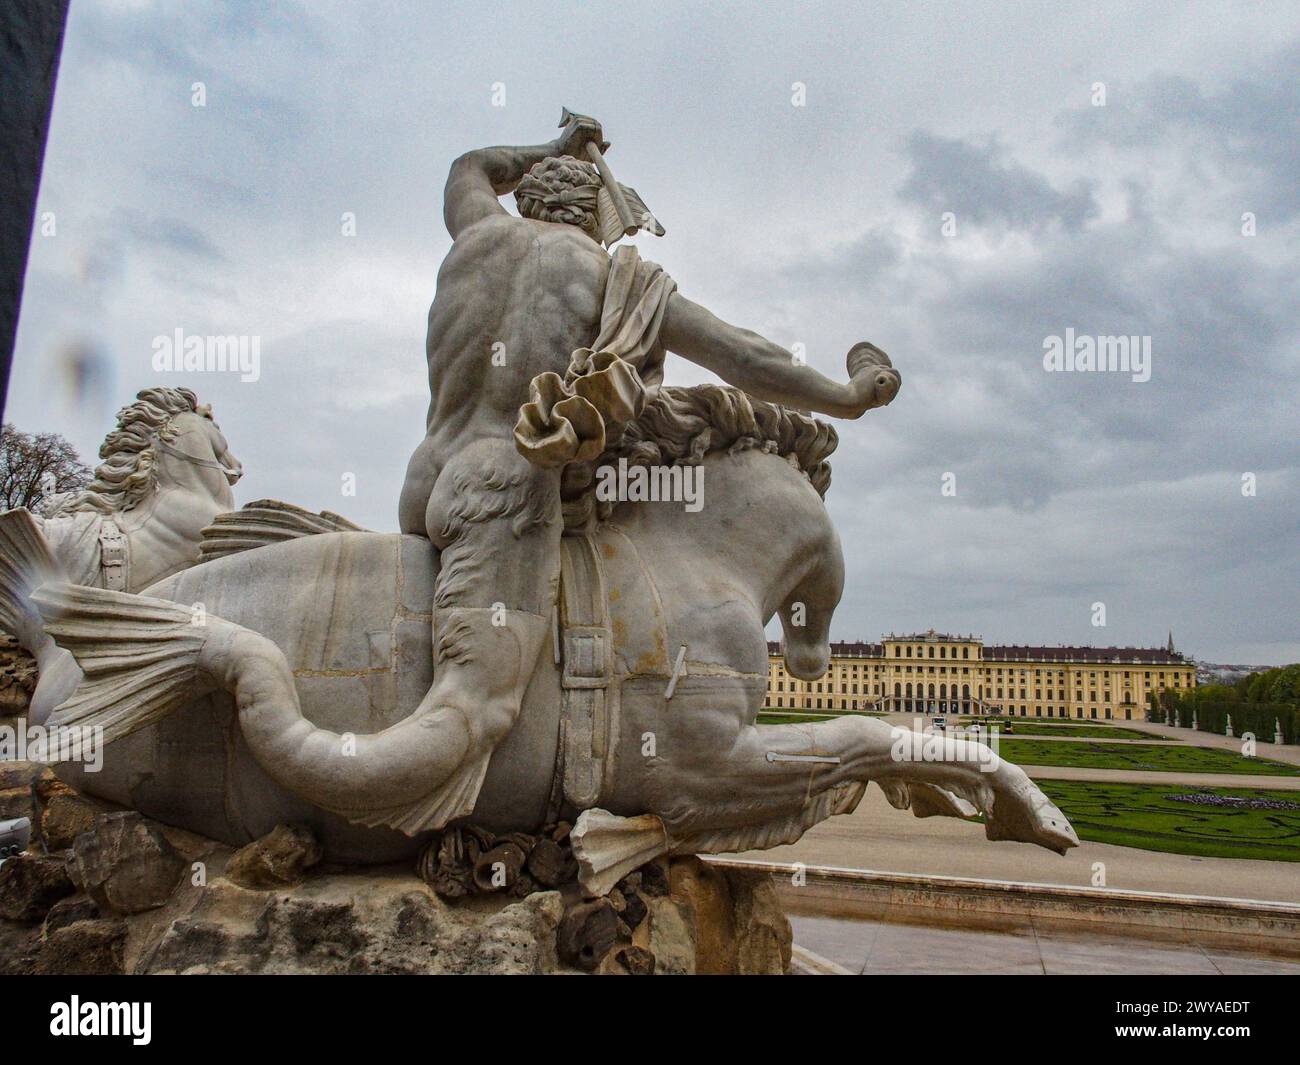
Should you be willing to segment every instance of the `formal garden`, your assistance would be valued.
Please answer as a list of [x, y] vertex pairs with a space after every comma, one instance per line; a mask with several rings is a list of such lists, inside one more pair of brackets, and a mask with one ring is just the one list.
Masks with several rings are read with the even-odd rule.
[[1300, 792], [1089, 781], [1041, 779], [1036, 782], [1070, 820], [1081, 840], [1194, 856], [1240, 858], [1300, 862]]
[[1201, 747], [1190, 744], [1140, 744], [1093, 742], [1066, 743], [1043, 739], [1012, 739], [1000, 739], [998, 754], [1020, 766], [1042, 766], [1156, 772], [1277, 776], [1300, 776], [1300, 767], [1257, 757], [1248, 757], [1231, 750]]

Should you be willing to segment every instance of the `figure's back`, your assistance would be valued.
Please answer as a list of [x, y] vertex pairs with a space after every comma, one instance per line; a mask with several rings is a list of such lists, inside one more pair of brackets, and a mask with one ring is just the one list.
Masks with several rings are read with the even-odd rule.
[[528, 395], [528, 384], [535, 375], [549, 370], [563, 375], [573, 349], [591, 344], [598, 331], [609, 257], [601, 247], [574, 226], [498, 215], [482, 220], [459, 234], [439, 273], [437, 294], [430, 312], [426, 349], [431, 389], [430, 435], [442, 435], [452, 424], [459, 439], [466, 426], [478, 426], [486, 419], [507, 435]]

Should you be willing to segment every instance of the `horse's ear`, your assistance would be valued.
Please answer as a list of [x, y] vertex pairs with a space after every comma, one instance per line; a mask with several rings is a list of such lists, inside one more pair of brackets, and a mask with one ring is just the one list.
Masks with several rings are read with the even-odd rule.
[[210, 420], [213, 420], [212, 407], [211, 403], [206, 403], [196, 407], [195, 413]]

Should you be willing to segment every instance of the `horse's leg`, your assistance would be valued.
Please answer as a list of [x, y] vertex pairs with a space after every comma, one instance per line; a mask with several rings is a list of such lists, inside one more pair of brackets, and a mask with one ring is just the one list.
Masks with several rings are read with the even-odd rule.
[[838, 538], [828, 520], [817, 542], [808, 545], [812, 556], [806, 573], [778, 609], [783, 631], [783, 655], [787, 670], [791, 675], [804, 680], [814, 680], [825, 674], [830, 658], [830, 636], [833, 613], [841, 597], [844, 577], [843, 558]]
[[[687, 836], [696, 844], [709, 835], [704, 825], [725, 824], [736, 838], [731, 846], [770, 846], [796, 839], [803, 830], [827, 816], [853, 808], [866, 782], [877, 781], [895, 807], [912, 806], [918, 815], [984, 816], [988, 838], [1028, 841], [1061, 852], [1078, 843], [1066, 818], [1019, 768], [1003, 760], [985, 745], [914, 732], [859, 715], [846, 715], [831, 721], [743, 728], [730, 750], [708, 774], [692, 773], [695, 784], [681, 806], [684, 816], [667, 820], [675, 841]], [[699, 821], [700, 832], [691, 832], [691, 821]]]

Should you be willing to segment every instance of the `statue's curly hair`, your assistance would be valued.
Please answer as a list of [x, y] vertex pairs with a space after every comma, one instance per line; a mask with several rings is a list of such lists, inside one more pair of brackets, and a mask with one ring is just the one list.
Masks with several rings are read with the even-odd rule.
[[597, 463], [608, 463], [625, 457], [631, 465], [698, 465], [708, 453], [725, 450], [731, 453], [753, 449], [780, 456], [805, 475], [823, 498], [830, 485], [831, 469], [828, 459], [839, 443], [834, 427], [799, 411], [757, 399], [734, 387], [704, 384], [696, 386], [664, 386], [634, 421], [629, 423]]
[[611, 439], [604, 453], [592, 462], [566, 467], [563, 502], [565, 530], [583, 530], [593, 518], [604, 521], [613, 510], [613, 502], [595, 500], [595, 469], [626, 459], [630, 466], [700, 465], [709, 453], [754, 450], [776, 455], [804, 474], [818, 494], [824, 498], [832, 479], [829, 458], [838, 445], [838, 435], [832, 426], [801, 412], [755, 398], [734, 387], [705, 384], [694, 386], [663, 386], [638, 417]]
[[515, 188], [515, 196], [521, 215], [526, 218], [577, 225], [594, 238], [598, 238], [598, 193], [603, 184], [595, 165], [567, 156], [546, 158], [534, 165]]
[[100, 448], [99, 455], [104, 461], [96, 468], [93, 481], [80, 493], [69, 500], [62, 512], [95, 511], [108, 514], [133, 508], [156, 482], [157, 472], [154, 444], [157, 439], [170, 440], [176, 433], [171, 419], [178, 414], [200, 412], [196, 394], [188, 388], [155, 387], [139, 391], [135, 401], [117, 412], [117, 426], [108, 434]]

